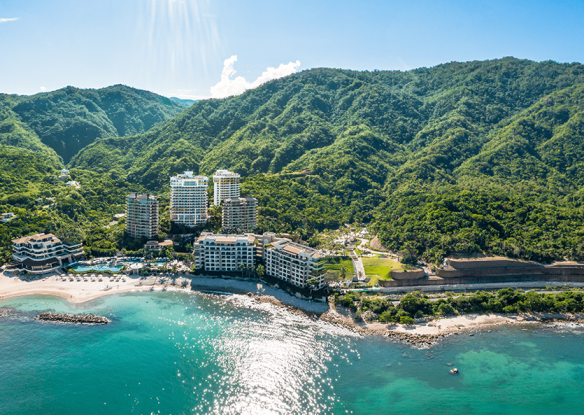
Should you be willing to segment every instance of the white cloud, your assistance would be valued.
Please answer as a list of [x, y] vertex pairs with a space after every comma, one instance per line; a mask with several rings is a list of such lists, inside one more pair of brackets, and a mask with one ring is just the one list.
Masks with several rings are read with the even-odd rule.
[[0, 23], [3, 23], [13, 21], [19, 20], [19, 18], [0, 18]]
[[46, 92], [47, 88], [43, 86], [41, 86], [40, 89], [41, 92]]
[[253, 82], [249, 82], [241, 76], [232, 78], [235, 74], [234, 64], [237, 60], [237, 55], [234, 55], [224, 61], [224, 67], [221, 74], [221, 81], [210, 88], [211, 98], [224, 98], [229, 96], [238, 95], [249, 89], [253, 89], [262, 84], [271, 80], [276, 79], [295, 73], [300, 65], [300, 61], [290, 62], [287, 64], [281, 64], [277, 68], [269, 67]]

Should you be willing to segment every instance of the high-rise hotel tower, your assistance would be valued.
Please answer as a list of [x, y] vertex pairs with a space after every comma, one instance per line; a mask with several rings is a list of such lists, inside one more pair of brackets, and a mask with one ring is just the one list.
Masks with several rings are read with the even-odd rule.
[[183, 174], [179, 174], [170, 178], [171, 194], [170, 219], [175, 223], [193, 227], [207, 223], [208, 218], [207, 209], [208, 198], [207, 194], [208, 184], [208, 177], [204, 176], [193, 176], [193, 171], [187, 171]]
[[218, 170], [213, 177], [214, 185], [214, 205], [219, 206], [223, 200], [230, 198], [239, 198], [240, 194], [240, 175], [236, 173], [230, 172], [227, 170]]
[[158, 237], [159, 214], [159, 206], [157, 197], [146, 193], [142, 194], [132, 193], [127, 196], [126, 211], [126, 230], [129, 235], [136, 238], [145, 237], [149, 239], [153, 239]]

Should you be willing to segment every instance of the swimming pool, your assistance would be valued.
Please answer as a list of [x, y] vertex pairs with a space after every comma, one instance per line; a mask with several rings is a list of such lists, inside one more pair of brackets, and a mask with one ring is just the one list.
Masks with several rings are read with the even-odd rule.
[[97, 265], [76, 265], [70, 268], [76, 272], [88, 272], [92, 271], [97, 272], [103, 272], [107, 271], [117, 273], [123, 268], [119, 266]]

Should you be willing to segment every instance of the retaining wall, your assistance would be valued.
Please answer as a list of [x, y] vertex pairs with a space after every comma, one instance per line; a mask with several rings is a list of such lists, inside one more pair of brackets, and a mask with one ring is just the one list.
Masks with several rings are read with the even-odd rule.
[[488, 277], [505, 276], [555, 276], [564, 276], [569, 275], [580, 276], [584, 276], [584, 268], [580, 267], [551, 267], [538, 266], [534, 267], [518, 268], [519, 267], [499, 268], [465, 269], [439, 269], [435, 272], [439, 277], [447, 279], [473, 277], [480, 277], [484, 278]]
[[584, 283], [584, 275], [574, 275], [544, 274], [516, 275], [503, 275], [476, 277], [466, 277], [442, 279], [443, 278], [431, 279], [403, 280], [385, 281], [379, 280], [380, 286], [385, 287], [427, 286], [432, 286], [464, 284], [502, 283], [525, 282], [534, 282], [538, 281], [545, 282], [549, 281], [558, 282], [580, 282]]
[[417, 280], [422, 278], [426, 275], [425, 274], [424, 270], [408, 271], [396, 271], [392, 270], [391, 273], [391, 278], [395, 280]]
[[522, 268], [529, 267], [541, 267], [541, 264], [529, 261], [522, 261], [502, 258], [492, 259], [462, 260], [452, 259], [446, 259], [450, 266], [456, 269], [471, 269], [494, 268], [503, 268], [518, 267]]

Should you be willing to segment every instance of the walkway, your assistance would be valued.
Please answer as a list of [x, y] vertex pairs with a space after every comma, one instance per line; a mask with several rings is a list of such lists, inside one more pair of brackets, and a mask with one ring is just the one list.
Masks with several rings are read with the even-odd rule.
[[355, 274], [358, 278], [359, 281], [364, 281], [366, 278], [365, 269], [364, 271], [364, 266], [361, 259], [355, 253], [353, 248], [349, 248], [347, 249], [352, 260], [354, 269], [355, 270]]

